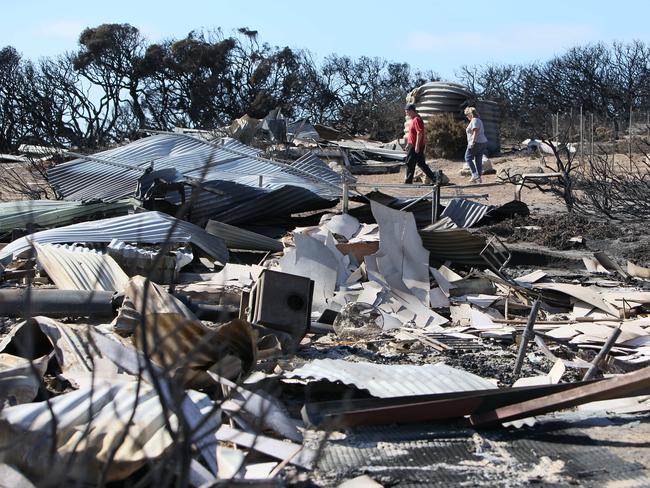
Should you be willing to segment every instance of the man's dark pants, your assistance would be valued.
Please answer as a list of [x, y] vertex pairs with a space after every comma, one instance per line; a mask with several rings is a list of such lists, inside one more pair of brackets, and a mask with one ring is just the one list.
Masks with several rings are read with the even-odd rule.
[[424, 147], [416, 154], [414, 147], [410, 146], [408, 150], [406, 160], [405, 158], [406, 170], [406, 175], [405, 184], [412, 184], [416, 165], [424, 172], [427, 177], [434, 181], [436, 180], [436, 177], [432, 171], [425, 162], [425, 155], [424, 157], [425, 147]]

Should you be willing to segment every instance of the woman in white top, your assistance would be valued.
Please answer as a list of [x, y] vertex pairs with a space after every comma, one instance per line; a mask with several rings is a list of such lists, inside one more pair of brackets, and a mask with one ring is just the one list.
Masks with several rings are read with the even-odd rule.
[[470, 121], [466, 129], [467, 139], [467, 149], [465, 155], [465, 159], [472, 173], [470, 182], [481, 183], [482, 167], [482, 158], [486, 151], [488, 141], [485, 135], [484, 126], [475, 107], [466, 107], [464, 113]]

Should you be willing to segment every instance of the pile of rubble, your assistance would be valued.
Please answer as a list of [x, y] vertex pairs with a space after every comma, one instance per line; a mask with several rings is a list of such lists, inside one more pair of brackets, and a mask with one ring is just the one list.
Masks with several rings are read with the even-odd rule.
[[[126, 146], [52, 167], [50, 180], [65, 201], [3, 204], [0, 224], [3, 233], [38, 224], [43, 229], [18, 237], [0, 248], [0, 313], [3, 329], [0, 348], [0, 472], [16, 486], [79, 483], [171, 484], [209, 486], [231, 482], [263, 487], [308, 481], [326, 485], [359, 486], [398, 485], [404, 463], [411, 463], [418, 476], [452, 476], [433, 483], [508, 480], [574, 483], [559, 456], [545, 455], [527, 463], [492, 457], [490, 470], [476, 461], [499, 442], [483, 430], [535, 429], [548, 422], [542, 415], [575, 407], [629, 414], [647, 411], [650, 382], [650, 295], [642, 278], [633, 278], [602, 254], [585, 261], [594, 278], [577, 282], [546, 269], [523, 273], [509, 264], [510, 252], [501, 242], [467, 229], [484, 218], [508, 211], [459, 199], [451, 201], [430, 226], [419, 225], [417, 200], [408, 211], [398, 210], [406, 203], [381, 194], [364, 196], [354, 190], [354, 183], [308, 152], [292, 164], [269, 159], [236, 141], [209, 142], [183, 134], [159, 134]], [[422, 441], [438, 438], [466, 441], [471, 459], [417, 464]], [[277, 217], [334, 206], [342, 197], [346, 180], [352, 195], [367, 203], [344, 213], [331, 213], [277, 225]], [[187, 221], [152, 209], [166, 205], [186, 211]], [[625, 468], [647, 482], [643, 468], [627, 464]], [[382, 458], [380, 443], [394, 455]], [[444, 425], [444, 435], [428, 430]]]

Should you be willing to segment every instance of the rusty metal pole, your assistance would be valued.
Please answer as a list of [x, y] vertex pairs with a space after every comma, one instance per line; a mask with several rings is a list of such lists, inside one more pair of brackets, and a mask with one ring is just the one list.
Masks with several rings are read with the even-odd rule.
[[349, 209], [349, 183], [347, 179], [348, 178], [343, 178], [343, 203], [342, 201], [343, 209], [343, 213], [347, 214]]
[[604, 359], [614, 345], [621, 333], [621, 327], [614, 329], [603, 346], [595, 357], [590, 366], [588, 370], [585, 374], [583, 378], [584, 381], [589, 380], [593, 378], [600, 368], [600, 365]]
[[528, 342], [533, 334], [533, 330], [537, 316], [538, 311], [542, 301], [538, 299], [533, 302], [526, 327], [523, 333], [514, 369], [513, 374], [513, 380], [516, 380], [520, 375]]
[[437, 222], [438, 218], [439, 211], [440, 205], [440, 182], [438, 181], [432, 191], [432, 205], [431, 224]]

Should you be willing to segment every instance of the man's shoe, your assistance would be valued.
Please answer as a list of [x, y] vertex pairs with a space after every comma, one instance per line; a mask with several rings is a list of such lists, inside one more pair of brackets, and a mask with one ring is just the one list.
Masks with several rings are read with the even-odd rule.
[[472, 175], [470, 179], [469, 178], [469, 182], [473, 182], [479, 179], [479, 177], [475, 175]]

